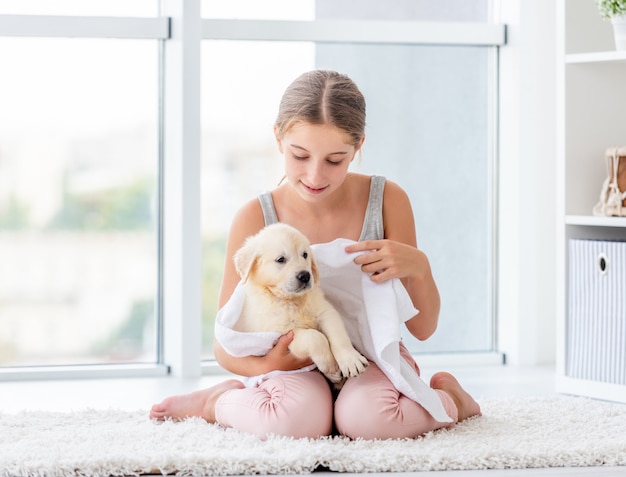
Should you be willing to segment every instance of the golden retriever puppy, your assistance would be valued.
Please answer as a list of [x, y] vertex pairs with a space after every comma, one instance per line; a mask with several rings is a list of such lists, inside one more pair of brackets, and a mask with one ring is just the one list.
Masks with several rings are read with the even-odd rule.
[[327, 301], [319, 284], [319, 274], [308, 239], [295, 228], [286, 224], [278, 223], [266, 227], [257, 234], [249, 238], [235, 255], [234, 260], [236, 268], [246, 286], [246, 291], [242, 314], [234, 328], [238, 332], [276, 332], [285, 333], [293, 329], [294, 338], [289, 347], [291, 353], [300, 358], [310, 357], [324, 375], [333, 383], [339, 383], [345, 378], [359, 375], [367, 365], [367, 360], [352, 345], [341, 317], [334, 307]]

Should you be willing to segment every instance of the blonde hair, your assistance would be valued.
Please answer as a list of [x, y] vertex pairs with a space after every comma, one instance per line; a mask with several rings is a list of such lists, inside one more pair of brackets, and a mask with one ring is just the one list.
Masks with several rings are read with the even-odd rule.
[[355, 147], [359, 146], [365, 133], [366, 115], [366, 106], [364, 97], [354, 82], [347, 76], [334, 71], [324, 70], [315, 70], [303, 74], [294, 80], [286, 89], [281, 100], [275, 125], [277, 134], [281, 138], [295, 123], [302, 122], [318, 125], [330, 124], [340, 129], [349, 135]]

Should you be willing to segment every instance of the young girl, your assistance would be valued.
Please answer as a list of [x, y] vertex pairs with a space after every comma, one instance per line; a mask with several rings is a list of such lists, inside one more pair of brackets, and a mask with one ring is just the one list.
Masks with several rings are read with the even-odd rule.
[[[365, 137], [365, 100], [356, 85], [347, 76], [331, 71], [316, 70], [301, 75], [286, 90], [281, 101], [274, 131], [279, 151], [284, 156], [286, 181], [272, 191], [246, 203], [234, 217], [228, 240], [227, 256], [219, 302], [222, 308], [240, 281], [231, 258], [247, 238], [274, 221], [286, 222], [303, 232], [313, 244], [327, 243], [341, 237], [358, 242], [347, 247], [345, 253], [361, 252], [354, 261], [376, 284], [395, 278], [400, 279], [419, 313], [406, 322], [409, 332], [419, 340], [428, 339], [436, 330], [440, 305], [440, 298], [426, 255], [417, 248], [413, 215], [408, 195], [396, 184], [381, 178], [348, 172], [349, 165], [362, 147]], [[479, 406], [450, 373], [436, 373], [430, 381], [452, 423], [438, 422], [419, 404], [398, 392], [377, 365], [370, 362], [364, 373], [347, 381], [334, 401], [328, 382], [318, 370], [296, 373], [287, 373], [272, 377], [251, 389], [238, 380], [229, 380], [210, 388], [168, 398], [152, 407], [150, 417], [155, 419], [201, 417], [207, 421], [265, 437], [270, 434], [313, 438], [330, 434], [334, 426], [340, 434], [353, 438], [375, 439], [415, 437], [481, 413]], [[228, 355], [216, 340], [214, 347], [215, 357], [221, 366], [233, 373], [244, 376], [256, 376], [275, 370], [296, 370], [312, 364], [309, 360], [297, 360], [287, 348], [294, 335], [290, 331], [264, 356], [235, 357]], [[401, 356], [419, 373], [419, 368], [401, 342]]]

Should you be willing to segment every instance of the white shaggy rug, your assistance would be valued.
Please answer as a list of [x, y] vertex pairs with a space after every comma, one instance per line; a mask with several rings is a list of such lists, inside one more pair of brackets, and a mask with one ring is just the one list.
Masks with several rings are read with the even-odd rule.
[[383, 472], [593, 466], [626, 466], [626, 405], [572, 397], [522, 398], [480, 400], [484, 416], [467, 420], [449, 430], [439, 430], [415, 439], [375, 441], [355, 440], [338, 437], [311, 440], [274, 437], [263, 442], [255, 437], [209, 424], [199, 419], [159, 423], [148, 420], [147, 411], [88, 410], [71, 413], [59, 413], [28, 411], [15, 414], [0, 414], [0, 476], [117, 476], [149, 473], [191, 475], [282, 474], [310, 473], [318, 468], [342, 472]]

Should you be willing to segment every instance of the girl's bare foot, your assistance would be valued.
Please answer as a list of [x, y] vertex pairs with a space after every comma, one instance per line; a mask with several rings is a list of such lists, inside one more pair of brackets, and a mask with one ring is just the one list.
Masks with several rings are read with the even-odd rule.
[[225, 392], [232, 389], [240, 389], [244, 387], [243, 382], [236, 380], [227, 380], [212, 387], [187, 394], [168, 397], [158, 404], [153, 405], [150, 412], [150, 419], [164, 420], [167, 419], [181, 420], [190, 417], [200, 417], [211, 423], [215, 423], [215, 404], [218, 398]]
[[430, 383], [431, 388], [441, 390], [447, 393], [452, 398], [458, 409], [458, 421], [461, 421], [469, 417], [477, 415], [481, 415], [480, 405], [474, 400], [470, 394], [465, 391], [455, 377], [448, 373], [444, 372], [439, 372], [432, 376]]

